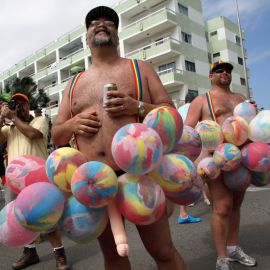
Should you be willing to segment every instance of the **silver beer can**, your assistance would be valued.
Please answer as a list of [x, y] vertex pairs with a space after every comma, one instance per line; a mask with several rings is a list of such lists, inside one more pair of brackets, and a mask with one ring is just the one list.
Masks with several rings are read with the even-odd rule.
[[113, 90], [117, 90], [117, 85], [114, 83], [108, 83], [104, 85], [103, 88], [103, 106], [105, 106], [105, 101], [112, 98], [112, 97], [107, 95], [107, 92]]

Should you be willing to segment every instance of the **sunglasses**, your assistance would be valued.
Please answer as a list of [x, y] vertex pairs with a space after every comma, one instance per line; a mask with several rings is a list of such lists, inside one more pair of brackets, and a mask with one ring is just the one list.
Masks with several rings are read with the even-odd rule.
[[213, 72], [214, 73], [220, 74], [226, 72], [227, 74], [231, 74], [232, 71], [230, 70], [222, 69], [218, 69]]
[[102, 21], [104, 20], [93, 20], [90, 22], [90, 26], [97, 26], [99, 25], [103, 22], [104, 25], [108, 27], [116, 26], [114, 25], [116, 24], [112, 21], [108, 20]]

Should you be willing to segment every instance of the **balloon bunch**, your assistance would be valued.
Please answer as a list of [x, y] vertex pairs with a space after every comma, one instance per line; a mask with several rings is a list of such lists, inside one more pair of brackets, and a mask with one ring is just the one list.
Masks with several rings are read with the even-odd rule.
[[256, 108], [250, 102], [246, 101], [237, 105], [234, 110], [233, 116], [227, 118], [221, 126], [215, 122], [210, 120], [205, 120], [199, 123], [195, 128], [199, 133], [201, 137], [203, 147], [213, 152], [213, 155], [205, 158], [198, 163], [197, 172], [202, 176], [206, 176], [210, 181], [218, 178], [218, 177], [223, 170], [224, 181], [228, 188], [234, 191], [243, 191], [248, 187], [250, 183], [257, 186], [264, 186], [270, 183], [270, 149], [269, 145], [270, 141], [270, 111], [265, 110], [260, 112], [256, 115]]
[[40, 232], [51, 230], [60, 219], [63, 213], [65, 201], [65, 197], [64, 196], [55, 185], [51, 184], [46, 174], [45, 167], [45, 161], [37, 157], [28, 155], [18, 157], [11, 162], [6, 169], [7, 184], [12, 191], [18, 195], [16, 199], [5, 206], [0, 213], [0, 243], [10, 247], [20, 247], [30, 243], [37, 238]]
[[117, 165], [126, 173], [119, 177], [119, 191], [116, 196], [117, 207], [125, 218], [134, 223], [141, 225], [150, 224], [160, 218], [164, 213], [166, 201], [165, 197], [178, 204], [189, 204], [197, 200], [201, 196], [202, 184], [202, 180], [197, 176], [196, 168], [190, 158], [195, 160], [200, 153], [201, 149], [201, 142], [198, 133], [193, 129], [189, 127], [184, 127], [182, 119], [179, 113], [174, 108], [166, 107], [159, 107], [149, 112], [142, 123], [135, 123], [126, 125], [117, 131], [113, 139], [112, 146], [112, 154]]

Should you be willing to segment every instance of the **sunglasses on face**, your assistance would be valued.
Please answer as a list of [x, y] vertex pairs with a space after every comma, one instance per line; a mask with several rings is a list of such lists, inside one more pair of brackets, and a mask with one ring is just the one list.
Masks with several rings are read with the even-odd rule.
[[220, 74], [226, 72], [227, 74], [231, 74], [232, 71], [230, 70], [222, 69], [218, 69], [213, 72], [214, 73]]
[[103, 20], [105, 21], [101, 20], [94, 20], [90, 22], [90, 26], [97, 26], [101, 24], [102, 22], [105, 26], [110, 27], [115, 26], [115, 23], [113, 21], [109, 20]]

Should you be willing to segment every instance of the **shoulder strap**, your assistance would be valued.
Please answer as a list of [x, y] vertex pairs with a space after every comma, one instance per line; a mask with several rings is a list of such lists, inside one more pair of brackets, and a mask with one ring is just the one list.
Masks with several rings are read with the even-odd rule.
[[[72, 101], [75, 87], [80, 77], [83, 73], [84, 72], [79, 72], [81, 73], [76, 74], [73, 76], [69, 90], [68, 96], [69, 96], [70, 113], [70, 116], [73, 117], [72, 106]], [[74, 133], [71, 139], [74, 143], [74, 148], [77, 148], [79, 151], [78, 144], [76, 139], [76, 135]]]
[[142, 101], [142, 84], [140, 72], [138, 62], [136, 59], [130, 59], [130, 63], [131, 65], [134, 78], [135, 85], [136, 89], [136, 98], [138, 101]]
[[215, 112], [212, 100], [210, 93], [211, 92], [207, 92], [206, 95], [208, 106], [211, 116], [212, 120], [218, 123], [218, 122]]
[[75, 87], [80, 77], [83, 73], [84, 72], [81, 72], [73, 76], [70, 87], [68, 95], [69, 96], [70, 110], [71, 117], [73, 116], [72, 107], [72, 101]]

